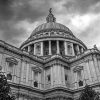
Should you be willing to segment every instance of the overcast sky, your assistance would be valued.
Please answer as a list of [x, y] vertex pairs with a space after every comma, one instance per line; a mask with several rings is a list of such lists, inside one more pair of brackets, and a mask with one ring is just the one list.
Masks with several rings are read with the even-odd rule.
[[36, 27], [42, 23], [46, 23], [45, 19], [48, 14], [49, 7], [53, 9], [53, 13], [55, 16], [58, 23], [61, 23], [65, 25], [70, 28], [74, 35], [84, 42], [89, 48], [92, 48], [95, 43], [100, 49], [100, 0], [0, 0], [0, 39], [5, 41], [15, 46], [19, 47], [21, 44], [23, 42], [29, 37], [32, 31]]

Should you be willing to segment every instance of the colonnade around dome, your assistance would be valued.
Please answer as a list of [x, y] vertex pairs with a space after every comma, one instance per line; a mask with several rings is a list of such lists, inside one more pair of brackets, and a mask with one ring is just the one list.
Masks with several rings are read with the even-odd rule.
[[58, 54], [63, 55], [70, 56], [74, 56], [82, 53], [86, 50], [85, 49], [83, 46], [76, 43], [66, 41], [60, 40], [55, 40], [57, 39], [53, 40], [48, 40], [44, 41], [46, 40], [38, 42], [37, 43], [31, 44], [23, 48], [23, 50], [24, 50], [30, 53], [31, 54], [39, 56], [45, 56]]

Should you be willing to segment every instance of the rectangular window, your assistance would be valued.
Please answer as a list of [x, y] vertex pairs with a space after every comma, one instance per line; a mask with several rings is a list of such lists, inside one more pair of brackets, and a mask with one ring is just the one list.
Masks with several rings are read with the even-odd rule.
[[48, 55], [49, 53], [49, 41], [44, 41], [43, 50], [44, 48], [44, 55]]
[[65, 81], [67, 81], [67, 77], [68, 78], [66, 74], [65, 75]]
[[78, 82], [79, 87], [83, 86], [82, 75], [81, 70], [79, 70], [78, 72], [77, 70]]
[[34, 80], [37, 81], [38, 81], [38, 72], [34, 72]]
[[51, 80], [51, 79], [50, 75], [47, 75], [47, 79], [49, 83]]

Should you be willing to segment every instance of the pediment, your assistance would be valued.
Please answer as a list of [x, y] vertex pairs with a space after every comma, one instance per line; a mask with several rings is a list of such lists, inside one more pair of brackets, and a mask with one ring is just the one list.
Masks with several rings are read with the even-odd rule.
[[6, 60], [6, 62], [8, 62], [12, 63], [16, 65], [18, 64], [18, 62], [15, 58], [11, 57], [7, 57]]

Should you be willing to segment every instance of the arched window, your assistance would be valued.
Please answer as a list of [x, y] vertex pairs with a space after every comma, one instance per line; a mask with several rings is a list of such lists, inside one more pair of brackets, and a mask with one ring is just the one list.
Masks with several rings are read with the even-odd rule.
[[68, 77], [65, 73], [65, 81], [67, 81]]
[[51, 80], [51, 79], [50, 75], [47, 75], [47, 81], [50, 82]]
[[36, 80], [34, 83], [34, 87], [38, 87], [38, 82]]
[[7, 75], [7, 79], [10, 80], [12, 80], [12, 76], [11, 73], [8, 73]]
[[78, 85], [79, 83], [79, 87], [82, 86], [83, 86], [83, 81], [79, 80]]
[[49, 41], [44, 41], [43, 47], [44, 53], [42, 54], [47, 55], [49, 54]]
[[79, 87], [82, 86], [83, 86], [82, 75], [81, 70], [77, 71], [78, 83]]

